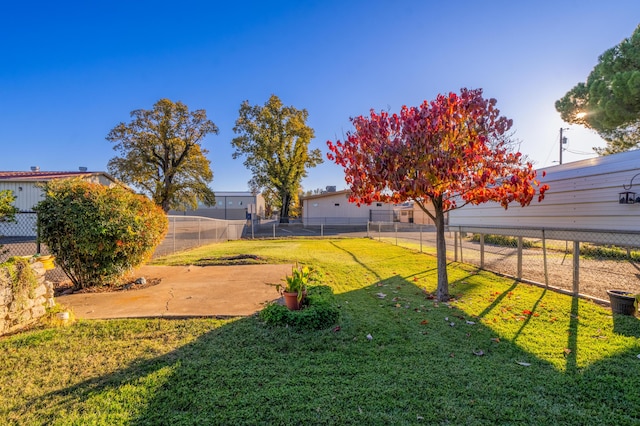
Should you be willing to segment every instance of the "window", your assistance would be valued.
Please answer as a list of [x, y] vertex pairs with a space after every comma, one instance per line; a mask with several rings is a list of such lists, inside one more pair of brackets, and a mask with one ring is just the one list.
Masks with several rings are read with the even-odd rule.
[[376, 203], [377, 208], [378, 207], [382, 207], [383, 205], [383, 203]]
[[318, 207], [319, 205], [319, 203], [315, 202], [317, 203], [313, 203], [313, 207]]
[[340, 206], [340, 203], [335, 203], [334, 206]]
[[218, 200], [217, 205], [222, 206], [223, 205], [223, 201], [219, 201]]
[[228, 205], [233, 205], [233, 201], [228, 201]]
[[241, 201], [240, 200], [238, 204], [241, 206], [243, 205], [243, 202]]

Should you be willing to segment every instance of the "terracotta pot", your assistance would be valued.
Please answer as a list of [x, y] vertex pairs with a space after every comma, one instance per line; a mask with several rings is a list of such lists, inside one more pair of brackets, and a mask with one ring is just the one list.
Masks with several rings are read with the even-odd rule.
[[285, 304], [289, 310], [298, 310], [300, 309], [302, 300], [298, 302], [298, 293], [296, 292], [284, 292], [283, 295]]

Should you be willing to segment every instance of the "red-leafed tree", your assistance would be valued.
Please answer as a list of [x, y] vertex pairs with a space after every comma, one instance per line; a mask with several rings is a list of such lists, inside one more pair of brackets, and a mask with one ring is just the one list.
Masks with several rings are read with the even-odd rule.
[[[351, 119], [356, 131], [347, 133], [346, 141], [327, 142], [330, 152], [328, 158], [344, 168], [347, 182], [352, 192], [350, 201], [359, 205], [381, 202], [399, 203], [412, 200], [434, 221], [436, 228], [438, 280], [437, 299], [443, 301], [449, 300], [446, 264], [445, 213], [468, 204], [478, 204], [490, 201], [499, 202], [506, 209], [511, 201], [527, 206], [537, 194], [540, 202], [549, 186], [539, 184], [531, 163], [525, 161], [520, 152], [515, 152], [508, 132], [513, 121], [499, 114], [495, 99], [484, 100], [481, 89], [462, 89], [460, 94], [439, 95], [434, 101], [424, 102], [418, 107], [402, 107], [400, 114], [377, 113], [372, 110], [369, 117], [360, 116]], [[432, 204], [433, 212], [427, 209], [427, 202]]]

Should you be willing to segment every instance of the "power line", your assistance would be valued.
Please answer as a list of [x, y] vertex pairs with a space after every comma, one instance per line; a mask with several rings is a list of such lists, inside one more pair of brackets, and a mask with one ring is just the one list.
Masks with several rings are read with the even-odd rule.
[[571, 150], [567, 148], [564, 149], [564, 150], [570, 153], [578, 155], [593, 155], [596, 153], [594, 152], [588, 152]]

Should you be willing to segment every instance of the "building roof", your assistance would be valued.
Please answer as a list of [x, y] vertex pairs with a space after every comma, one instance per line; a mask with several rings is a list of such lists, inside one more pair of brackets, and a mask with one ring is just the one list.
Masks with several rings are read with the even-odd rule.
[[317, 194], [305, 196], [301, 197], [302, 200], [311, 199], [315, 199], [333, 196], [338, 195], [349, 194], [352, 192], [349, 190], [339, 190], [341, 191], [324, 192], [320, 194]]
[[249, 191], [214, 191], [215, 196], [226, 197], [253, 197], [260, 194], [255, 194]]
[[28, 181], [37, 182], [48, 181], [54, 179], [77, 177], [87, 177], [91, 176], [102, 175], [112, 181], [117, 182], [115, 178], [104, 172], [86, 172], [78, 171], [74, 172], [54, 171], [0, 171], [0, 181], [22, 181], [20, 182]]

